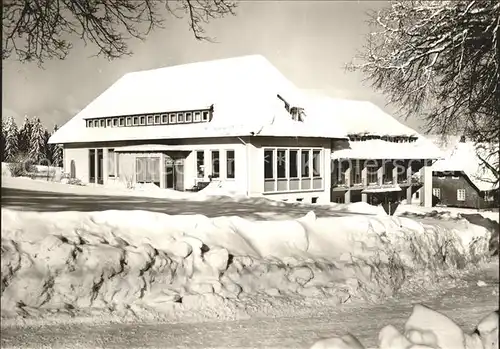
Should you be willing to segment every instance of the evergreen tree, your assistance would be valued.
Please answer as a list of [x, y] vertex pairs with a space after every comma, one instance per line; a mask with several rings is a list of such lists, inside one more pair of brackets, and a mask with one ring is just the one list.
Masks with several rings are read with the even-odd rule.
[[21, 127], [19, 131], [19, 139], [18, 143], [19, 151], [22, 154], [29, 154], [30, 142], [31, 132], [32, 122], [33, 121], [29, 120], [28, 116], [25, 116], [23, 125]]
[[54, 149], [53, 145], [48, 143], [49, 139], [51, 135], [49, 131], [45, 128], [44, 129], [44, 138], [43, 136], [44, 141], [44, 145], [45, 153], [44, 155], [47, 160], [51, 162], [52, 162], [53, 149]]
[[[60, 167], [64, 166], [63, 165], [63, 150], [62, 145], [58, 144], [51, 144], [52, 148], [52, 155], [51, 159], [53, 166]], [[53, 134], [58, 131], [58, 127], [56, 124], [52, 133]]]
[[29, 156], [31, 160], [38, 164], [45, 159], [46, 150], [45, 147], [45, 129], [41, 123], [40, 119], [38, 117], [31, 126], [31, 134], [29, 146]]
[[4, 131], [3, 131], [5, 139], [5, 147], [3, 155], [4, 155], [4, 161], [9, 162], [14, 161], [16, 156], [18, 156], [19, 152], [18, 145], [18, 128], [15, 122], [14, 117], [10, 116], [3, 125]]

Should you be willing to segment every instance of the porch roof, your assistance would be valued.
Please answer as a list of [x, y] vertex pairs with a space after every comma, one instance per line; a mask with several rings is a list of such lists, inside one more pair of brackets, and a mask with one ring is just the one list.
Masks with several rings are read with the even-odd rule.
[[408, 143], [398, 143], [381, 140], [375, 139], [377, 140], [355, 141], [349, 142], [347, 147], [342, 149], [332, 150], [331, 159], [406, 159], [410, 160], [415, 159], [441, 159], [443, 156], [440, 150], [431, 142], [425, 139], [420, 139], [414, 142]]

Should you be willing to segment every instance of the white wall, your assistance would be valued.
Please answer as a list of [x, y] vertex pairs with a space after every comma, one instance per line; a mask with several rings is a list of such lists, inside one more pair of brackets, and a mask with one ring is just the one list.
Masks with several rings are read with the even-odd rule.
[[71, 161], [74, 161], [75, 165], [76, 173], [76, 178], [81, 180], [81, 181], [88, 184], [89, 178], [89, 155], [88, 148], [68, 148], [64, 147], [63, 152], [63, 167], [65, 173], [70, 173], [71, 165]]

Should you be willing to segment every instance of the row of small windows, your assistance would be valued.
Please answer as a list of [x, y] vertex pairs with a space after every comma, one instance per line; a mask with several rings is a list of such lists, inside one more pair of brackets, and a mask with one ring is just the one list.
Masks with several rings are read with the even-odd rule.
[[148, 115], [117, 117], [113, 117], [93, 119], [86, 119], [86, 127], [94, 128], [117, 127], [143, 126], [156, 125], [179, 124], [194, 123], [209, 122], [211, 118], [211, 114], [209, 110], [203, 110], [205, 111], [183, 112]]

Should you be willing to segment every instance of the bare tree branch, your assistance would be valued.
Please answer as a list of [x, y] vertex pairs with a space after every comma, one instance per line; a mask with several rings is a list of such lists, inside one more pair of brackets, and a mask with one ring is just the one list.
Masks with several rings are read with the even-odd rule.
[[144, 40], [151, 31], [163, 27], [166, 15], [170, 14], [177, 18], [188, 17], [189, 28], [197, 40], [211, 40], [206, 34], [204, 26], [212, 20], [235, 14], [236, 3], [229, 0], [181, 0], [175, 1], [158, 0], [3, 0], [3, 27], [2, 56], [3, 60], [13, 55], [22, 62], [36, 61], [41, 67], [46, 60], [54, 58], [65, 59], [72, 48], [71, 40], [75, 37], [98, 48], [96, 55], [103, 55], [110, 60], [131, 54], [127, 42], [131, 39]]
[[[386, 95], [390, 104], [399, 107], [399, 112], [406, 117], [417, 117], [426, 121], [426, 131], [443, 135], [464, 134], [479, 143], [499, 143], [500, 132], [500, 2], [496, 0], [457, 0], [451, 1], [397, 0], [391, 2], [390, 6], [369, 14], [368, 23], [372, 29], [364, 47], [346, 68], [351, 71], [361, 71], [373, 87]], [[484, 166], [498, 178], [498, 167], [486, 162]], [[482, 155], [482, 160], [490, 161]]]

